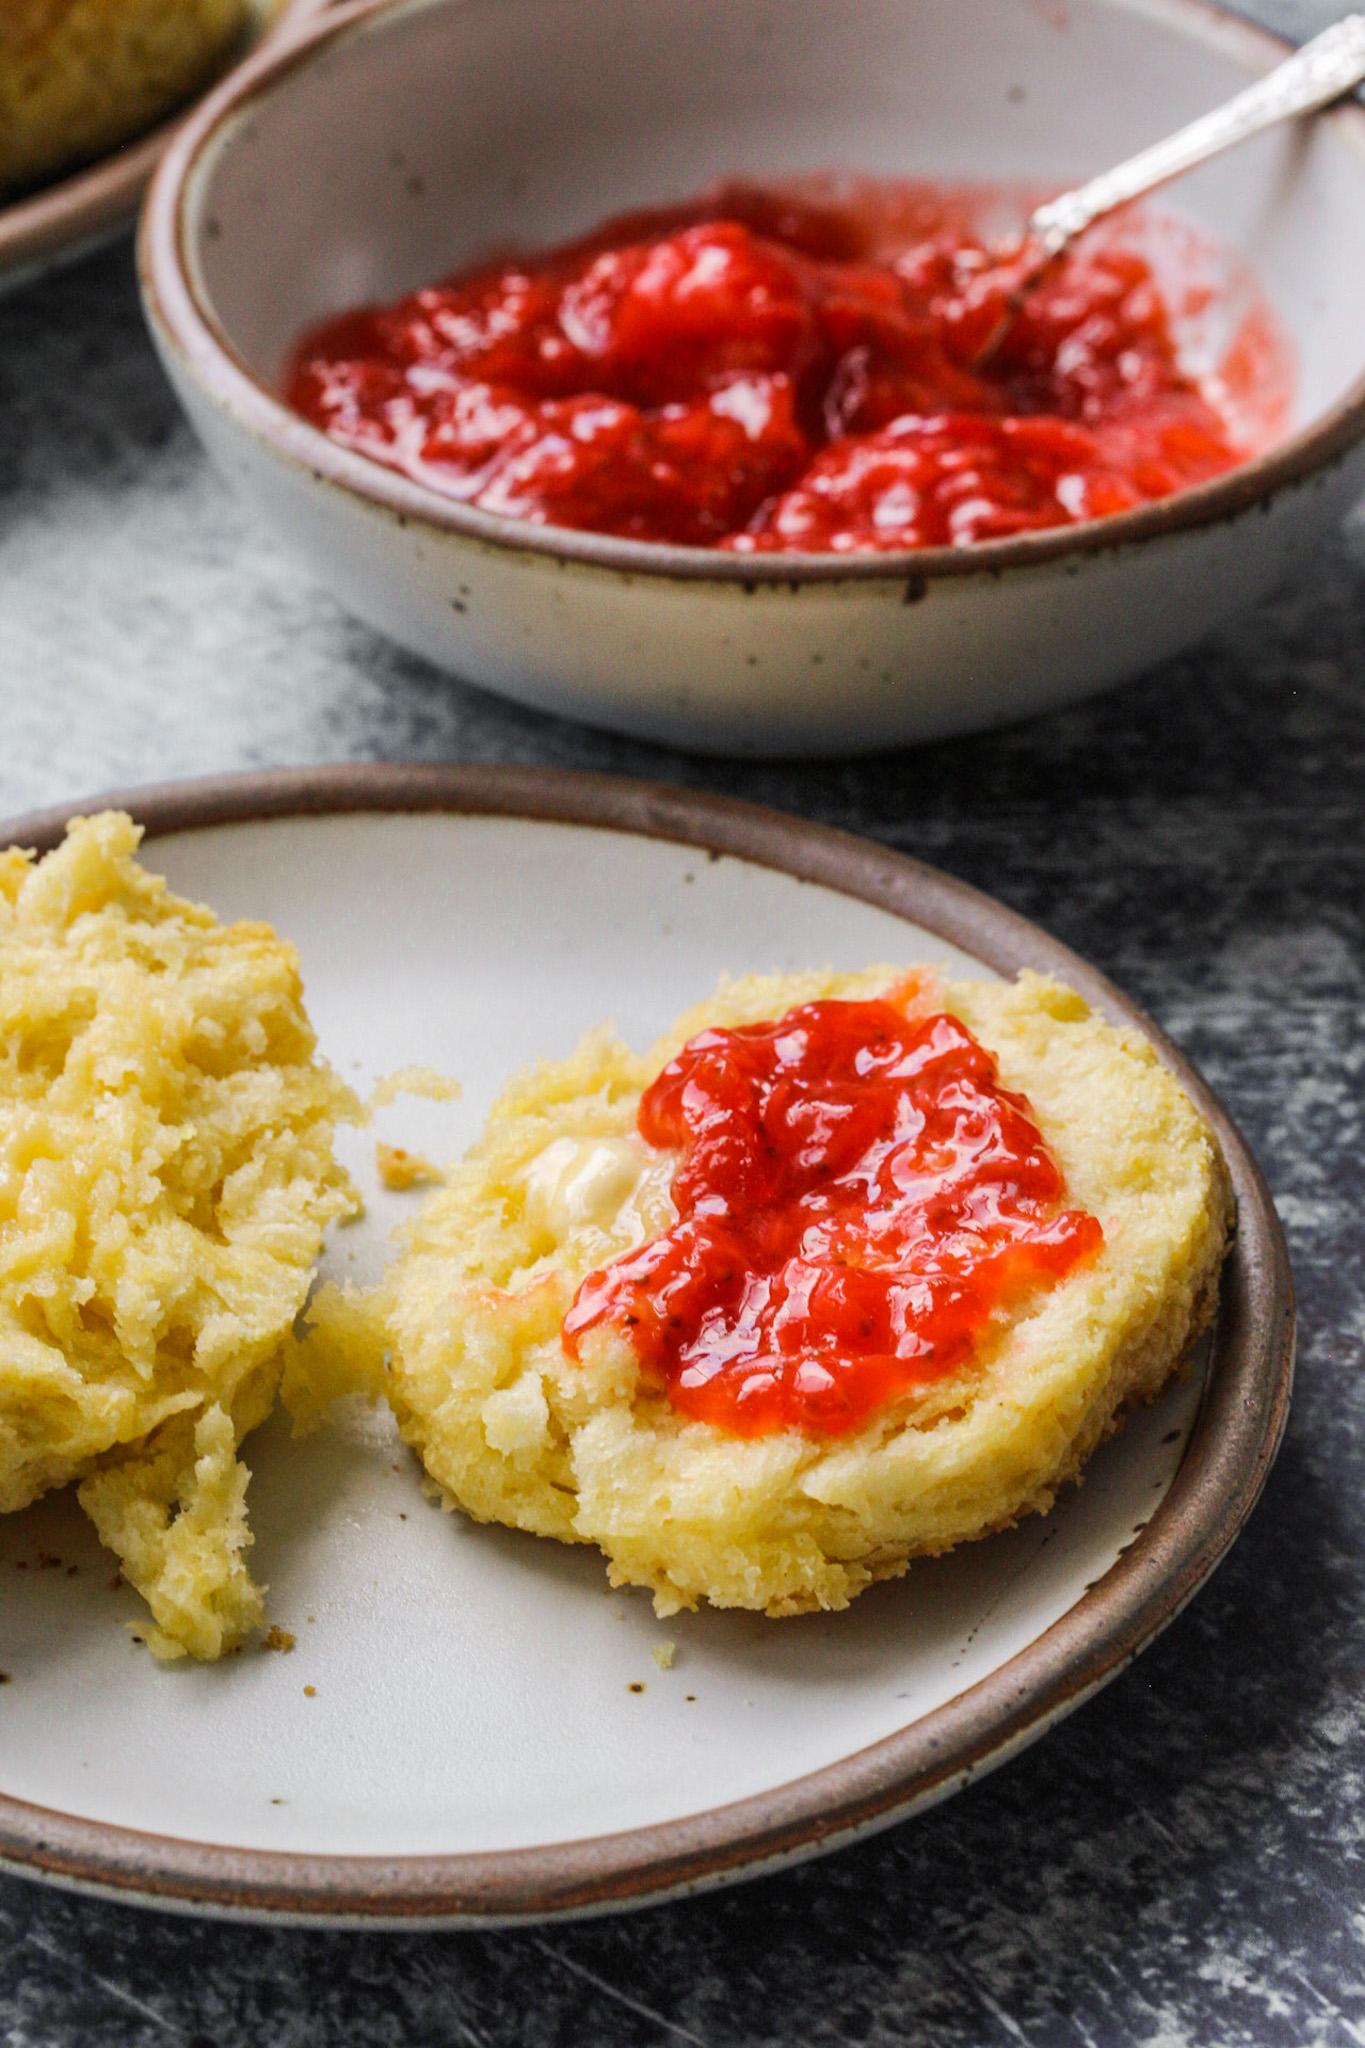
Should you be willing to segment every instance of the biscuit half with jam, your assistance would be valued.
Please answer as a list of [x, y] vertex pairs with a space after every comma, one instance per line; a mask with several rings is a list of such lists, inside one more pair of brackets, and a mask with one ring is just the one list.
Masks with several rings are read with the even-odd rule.
[[1154, 1397], [1210, 1319], [1233, 1213], [1229, 1181], [1212, 1132], [1142, 1038], [1100, 1020], [1065, 986], [1027, 973], [1011, 984], [876, 970], [731, 981], [641, 1058], [606, 1032], [514, 1079], [495, 1106], [480, 1140], [406, 1229], [404, 1251], [374, 1298], [327, 1294], [294, 1376], [326, 1395], [369, 1372], [449, 1507], [545, 1536], [600, 1545], [614, 1583], [650, 1587], [660, 1615], [704, 1601], [781, 1615], [842, 1606], [875, 1580], [1048, 1507], [1131, 1403]]

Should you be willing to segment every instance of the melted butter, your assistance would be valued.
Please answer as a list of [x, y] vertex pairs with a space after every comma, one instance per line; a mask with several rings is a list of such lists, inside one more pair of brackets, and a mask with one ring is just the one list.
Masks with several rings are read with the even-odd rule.
[[672, 1154], [646, 1147], [637, 1137], [557, 1138], [532, 1161], [524, 1173], [524, 1203], [529, 1222], [559, 1243], [582, 1230], [598, 1231], [624, 1247], [632, 1247], [671, 1225], [677, 1216], [669, 1193], [676, 1161]]

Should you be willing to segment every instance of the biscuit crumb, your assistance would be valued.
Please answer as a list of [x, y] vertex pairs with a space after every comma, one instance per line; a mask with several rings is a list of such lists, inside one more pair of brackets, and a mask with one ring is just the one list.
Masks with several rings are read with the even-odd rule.
[[396, 1191], [403, 1191], [418, 1185], [438, 1183], [444, 1178], [441, 1169], [421, 1154], [379, 1141], [375, 1147], [375, 1161], [378, 1177], [385, 1188]]
[[635, 1681], [628, 1684], [627, 1690], [633, 1694], [643, 1694], [647, 1688], [643, 1681]]
[[378, 1079], [367, 1104], [371, 1109], [389, 1105], [400, 1095], [410, 1095], [438, 1102], [458, 1100], [462, 1094], [462, 1083], [430, 1066], [408, 1065]]
[[304, 1686], [303, 1691], [305, 1697], [310, 1698], [316, 1697], [316, 1687], [310, 1684]]
[[653, 1646], [651, 1653], [654, 1662], [661, 1671], [672, 1668], [676, 1655], [676, 1644], [671, 1640], [665, 1640]]
[[263, 1639], [264, 1649], [286, 1653], [294, 1649], [296, 1641], [294, 1634], [273, 1623], [267, 1630]]

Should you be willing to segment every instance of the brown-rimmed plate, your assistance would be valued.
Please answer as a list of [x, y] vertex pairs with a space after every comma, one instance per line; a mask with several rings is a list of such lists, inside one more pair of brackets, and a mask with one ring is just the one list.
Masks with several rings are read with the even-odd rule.
[[[636, 1905], [764, 1871], [849, 1841], [947, 1796], [1033, 1740], [1121, 1670], [1186, 1603], [1231, 1544], [1256, 1499], [1285, 1425], [1293, 1358], [1293, 1299], [1283, 1240], [1259, 1170], [1219, 1104], [1149, 1021], [1096, 972], [1037, 928], [957, 881], [845, 834], [734, 802], [603, 777], [507, 769], [388, 766], [280, 772], [139, 791], [120, 799], [148, 828], [148, 861], [224, 915], [266, 916], [297, 943], [322, 1047], [355, 1083], [405, 1063], [430, 1063], [465, 1081], [460, 1103], [400, 1102], [350, 1144], [371, 1212], [328, 1249], [331, 1271], [364, 1278], [413, 1199], [378, 1187], [370, 1158], [375, 1137], [449, 1156], [475, 1133], [497, 1085], [525, 1058], [562, 1053], [605, 1016], [639, 1044], [725, 970], [931, 958], [1004, 975], [1026, 966], [1059, 972], [1103, 1012], [1146, 1033], [1216, 1127], [1235, 1181], [1239, 1220], [1212, 1341], [1195, 1370], [1105, 1447], [1051, 1516], [921, 1565], [838, 1614], [773, 1625], [760, 1616], [705, 1612], [658, 1624], [643, 1594], [607, 1594], [600, 1557], [436, 1513], [383, 1416], [356, 1415], [296, 1445], [273, 1423], [251, 1443], [251, 1512], [271, 1619], [297, 1639], [288, 1655], [255, 1650], [214, 1667], [160, 1669], [118, 1624], [138, 1615], [65, 1495], [1, 1522], [0, 1863], [57, 1882], [185, 1910], [360, 1924], [484, 1924]], [[60, 838], [65, 812], [0, 827], [5, 839], [45, 848]], [[651, 1657], [666, 1637], [676, 1648], [669, 1669]]]
[[[68, 174], [0, 204], [0, 293], [20, 286], [59, 262], [74, 260], [130, 228], [157, 164], [190, 109], [182, 107], [170, 118], [111, 153]], [[243, 41], [243, 55], [303, 27], [323, 11], [329, 0], [266, 0], [253, 8], [252, 23]]]

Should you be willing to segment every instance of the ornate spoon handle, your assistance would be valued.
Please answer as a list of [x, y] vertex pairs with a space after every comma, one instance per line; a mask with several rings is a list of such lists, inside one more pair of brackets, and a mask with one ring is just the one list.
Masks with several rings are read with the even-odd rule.
[[1029, 217], [1028, 237], [1048, 260], [1097, 219], [1279, 121], [1323, 107], [1365, 79], [1365, 14], [1345, 16], [1252, 86], [1175, 134], [1040, 207]]

